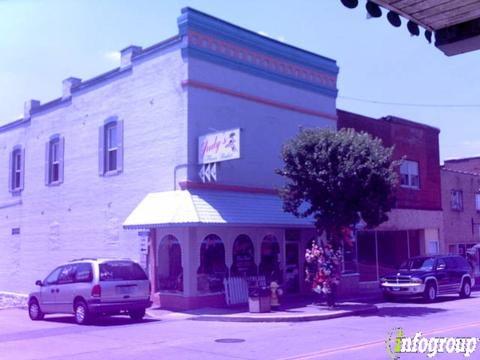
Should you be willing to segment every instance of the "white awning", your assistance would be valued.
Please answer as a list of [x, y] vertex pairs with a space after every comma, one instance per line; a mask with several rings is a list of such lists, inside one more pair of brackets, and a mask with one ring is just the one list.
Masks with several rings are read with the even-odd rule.
[[174, 226], [217, 225], [279, 226], [286, 227], [313, 227], [313, 220], [309, 218], [298, 218], [289, 213], [283, 211], [281, 198], [276, 195], [237, 192], [202, 190], [180, 190], [148, 194], [131, 213], [122, 225], [126, 229], [139, 229]]

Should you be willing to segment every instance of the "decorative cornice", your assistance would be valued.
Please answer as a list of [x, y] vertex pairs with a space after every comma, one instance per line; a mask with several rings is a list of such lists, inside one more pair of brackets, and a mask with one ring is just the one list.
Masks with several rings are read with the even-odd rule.
[[228, 42], [237, 44], [244, 47], [290, 61], [334, 75], [338, 75], [338, 67], [335, 60], [301, 49], [259, 34], [244, 28], [240, 27], [194, 9], [187, 7], [182, 9], [182, 14], [178, 19], [179, 34], [184, 37], [189, 31], [193, 31], [209, 35], [218, 39], [222, 39]]
[[337, 120], [336, 114], [331, 114], [301, 107], [294, 105], [276, 101], [237, 91], [207, 83], [190, 79], [182, 81], [182, 86], [189, 86], [206, 90], [243, 99], [282, 109], [309, 115], [332, 120]]
[[318, 92], [333, 97], [337, 97], [336, 80], [336, 76], [321, 70], [278, 57], [231, 42], [199, 32], [188, 30], [188, 47], [183, 50], [184, 55], [195, 57], [222, 65], [269, 79], [311, 91]]

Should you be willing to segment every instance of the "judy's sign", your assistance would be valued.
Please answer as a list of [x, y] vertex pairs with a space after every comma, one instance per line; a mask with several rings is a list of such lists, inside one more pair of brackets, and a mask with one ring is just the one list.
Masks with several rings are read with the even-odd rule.
[[240, 157], [240, 129], [236, 128], [231, 130], [204, 135], [199, 137], [198, 150], [198, 164], [206, 164], [241, 158]]

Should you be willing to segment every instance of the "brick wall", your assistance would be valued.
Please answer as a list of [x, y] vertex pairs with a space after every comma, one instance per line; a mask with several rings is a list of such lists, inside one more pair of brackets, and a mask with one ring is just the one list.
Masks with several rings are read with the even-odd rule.
[[439, 154], [438, 130], [434, 128], [395, 117], [376, 119], [344, 111], [338, 109], [338, 128], [352, 128], [358, 131], [365, 131], [382, 140], [385, 146], [395, 146], [393, 159], [405, 159], [419, 162], [420, 189], [411, 189], [398, 187], [396, 193], [398, 208], [405, 208], [429, 210], [441, 210], [441, 188]]

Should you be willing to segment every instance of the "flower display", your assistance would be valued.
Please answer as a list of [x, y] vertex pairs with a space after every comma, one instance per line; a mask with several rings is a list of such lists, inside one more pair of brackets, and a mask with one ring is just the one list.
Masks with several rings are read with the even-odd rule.
[[342, 257], [342, 253], [341, 249], [335, 249], [329, 244], [318, 244], [314, 239], [311, 249], [306, 249], [305, 258], [307, 264], [306, 271], [306, 280], [312, 284], [312, 290], [318, 293], [330, 294], [333, 290], [333, 286], [339, 285], [340, 280]]

